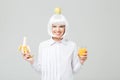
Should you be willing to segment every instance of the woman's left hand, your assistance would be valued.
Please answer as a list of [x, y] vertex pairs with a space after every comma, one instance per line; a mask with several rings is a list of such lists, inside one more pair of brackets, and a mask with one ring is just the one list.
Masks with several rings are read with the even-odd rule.
[[81, 56], [79, 56], [81, 64], [85, 64], [84, 63], [87, 59], [87, 53], [83, 53], [85, 54]]

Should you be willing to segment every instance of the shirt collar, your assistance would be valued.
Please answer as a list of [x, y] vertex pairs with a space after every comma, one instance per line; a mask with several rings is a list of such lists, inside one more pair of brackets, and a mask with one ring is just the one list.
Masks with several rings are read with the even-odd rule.
[[49, 45], [52, 45], [56, 43], [61, 43], [65, 45], [67, 44], [67, 40], [63, 38], [60, 42], [57, 42], [51, 38], [49, 41]]

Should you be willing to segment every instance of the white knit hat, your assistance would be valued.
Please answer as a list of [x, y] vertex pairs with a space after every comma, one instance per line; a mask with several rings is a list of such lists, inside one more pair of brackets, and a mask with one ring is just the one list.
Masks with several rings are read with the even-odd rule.
[[68, 23], [66, 19], [61, 13], [61, 9], [59, 8], [55, 8], [55, 13], [50, 19], [48, 23], [48, 33], [51, 37], [55, 37], [54, 36], [52, 33], [52, 24], [57, 24], [55, 23], [65, 25], [65, 32], [63, 36], [62, 37], [66, 36], [66, 35], [68, 31]]

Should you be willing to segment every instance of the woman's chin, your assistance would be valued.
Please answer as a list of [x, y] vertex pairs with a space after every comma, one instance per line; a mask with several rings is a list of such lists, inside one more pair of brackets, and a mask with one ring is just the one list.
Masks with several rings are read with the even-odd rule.
[[63, 38], [60, 36], [52, 36], [57, 39]]

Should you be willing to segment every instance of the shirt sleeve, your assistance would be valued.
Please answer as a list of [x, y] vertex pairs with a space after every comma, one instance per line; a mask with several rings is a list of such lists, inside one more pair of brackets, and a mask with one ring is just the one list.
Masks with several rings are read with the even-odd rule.
[[39, 72], [40, 74], [41, 72], [41, 67], [42, 55], [42, 48], [40, 44], [39, 46], [39, 48], [38, 53], [39, 51], [37, 58], [32, 65], [32, 68], [36, 70], [35, 71]]
[[76, 44], [75, 43], [74, 47], [72, 59], [72, 67], [73, 73], [75, 73], [79, 71], [81, 65], [80, 60], [78, 55], [77, 48]]

